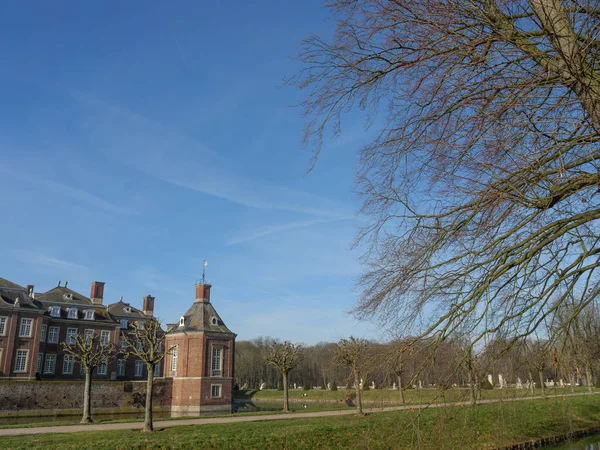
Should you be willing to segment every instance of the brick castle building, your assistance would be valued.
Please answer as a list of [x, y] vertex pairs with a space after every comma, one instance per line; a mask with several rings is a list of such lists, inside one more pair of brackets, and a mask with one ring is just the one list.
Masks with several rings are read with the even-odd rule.
[[164, 348], [171, 349], [171, 354], [165, 365], [165, 376], [172, 377], [172, 412], [186, 414], [196, 414], [232, 411], [234, 375], [235, 334], [227, 328], [211, 303], [210, 298], [211, 285], [204, 281], [196, 283], [195, 301], [177, 324], [169, 325]]
[[[121, 335], [130, 324], [153, 317], [154, 297], [147, 295], [140, 310], [121, 300], [104, 306], [104, 282], [91, 282], [90, 298], [68, 288], [66, 283], [43, 293], [34, 293], [33, 284], [23, 287], [0, 277], [0, 379], [36, 379], [36, 374], [43, 379], [82, 380], [85, 375], [78, 363], [63, 352], [61, 344], [77, 334], [93, 333], [99, 336], [102, 342], [111, 343], [118, 347], [123, 346]], [[164, 347], [168, 352], [161, 364], [156, 366], [155, 376], [168, 380], [171, 391], [171, 412], [185, 414], [197, 414], [232, 411], [233, 399], [235, 334], [227, 328], [210, 301], [211, 284], [203, 280], [195, 285], [195, 300], [177, 324], [168, 325]], [[128, 359], [112, 359], [97, 367], [92, 378], [103, 380], [141, 380], [147, 377], [145, 364], [131, 355]]]
[[[122, 301], [107, 305], [103, 304], [104, 282], [91, 282], [91, 292], [89, 298], [69, 288], [67, 282], [43, 293], [34, 293], [34, 285], [24, 287], [0, 277], [0, 378], [35, 379], [37, 375], [45, 379], [84, 379], [84, 372], [71, 356], [63, 354], [61, 343], [68, 342], [77, 334], [93, 333], [99, 336], [101, 341], [119, 346], [121, 334], [132, 321], [146, 320], [153, 316], [154, 298], [150, 296], [144, 297], [143, 312]], [[99, 365], [94, 374], [95, 379], [113, 380], [120, 379], [146, 379], [145, 366], [138, 361], [129, 358], [128, 360], [116, 359]], [[156, 377], [162, 375], [162, 365], [155, 372]]]

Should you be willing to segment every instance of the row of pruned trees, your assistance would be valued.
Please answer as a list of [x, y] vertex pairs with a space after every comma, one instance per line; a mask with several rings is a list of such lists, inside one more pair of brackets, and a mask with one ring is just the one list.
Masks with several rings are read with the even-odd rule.
[[488, 342], [480, 343], [470, 340], [466, 333], [441, 340], [434, 336], [429, 339], [402, 338], [383, 343], [353, 338], [343, 339], [336, 343], [320, 343], [316, 345], [299, 347], [287, 342], [282, 343], [268, 337], [238, 343], [236, 357], [236, 381], [239, 387], [256, 389], [263, 383], [269, 388], [283, 388], [286, 393], [289, 386], [325, 386], [339, 383], [357, 389], [357, 401], [360, 409], [359, 384], [374, 383], [376, 387], [397, 387], [400, 401], [404, 402], [404, 390], [416, 387], [434, 386], [443, 389], [454, 387], [469, 388], [471, 403], [476, 403], [481, 396], [482, 387], [490, 387], [487, 376], [492, 375], [496, 387], [502, 375], [502, 387], [518, 387], [545, 396], [548, 380], [573, 390], [576, 385], [585, 385], [592, 391], [596, 372], [600, 374], [600, 322], [598, 301], [590, 299], [581, 311], [573, 311], [572, 306], [564, 305], [556, 310], [550, 321], [539, 328], [541, 332], [535, 336], [520, 336], [498, 331]]
[[143, 362], [146, 366], [148, 375], [147, 380], [145, 410], [144, 431], [153, 431], [152, 402], [152, 395], [154, 383], [154, 369], [164, 358], [167, 352], [164, 347], [165, 332], [161, 329], [159, 321], [153, 318], [143, 321], [131, 323], [126, 332], [121, 335], [126, 346], [117, 348], [113, 344], [102, 342], [96, 333], [77, 334], [70, 342], [61, 343], [65, 354], [71, 356], [85, 368], [85, 375], [83, 414], [81, 423], [92, 423], [91, 405], [92, 375], [99, 365], [117, 357], [126, 358], [132, 355]]

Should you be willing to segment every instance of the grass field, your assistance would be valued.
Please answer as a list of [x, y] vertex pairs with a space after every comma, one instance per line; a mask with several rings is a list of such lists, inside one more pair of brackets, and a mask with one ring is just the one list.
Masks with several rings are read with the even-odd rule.
[[[439, 402], [465, 402], [469, 400], [469, 390], [465, 388], [454, 388], [444, 391], [434, 388], [404, 390], [406, 404], [427, 404]], [[288, 391], [290, 400], [299, 401], [332, 401], [343, 402], [347, 394], [355, 391], [343, 389], [335, 391], [316, 389], [305, 391], [297, 389]], [[261, 391], [249, 390], [234, 391], [234, 398], [245, 399], [259, 402], [264, 401], [283, 400], [283, 391], [275, 390], [265, 390]], [[385, 389], [363, 391], [363, 402], [382, 403], [400, 403], [398, 390]], [[531, 393], [526, 389], [501, 389], [481, 390], [481, 399], [505, 399], [521, 397], [532, 397]], [[563, 394], [571, 394], [570, 388], [546, 389], [546, 395]], [[587, 392], [587, 387], [577, 387], [574, 392]], [[539, 389], [535, 391], [535, 396], [539, 396]]]
[[4, 449], [57, 448], [66, 449], [139, 449], [143, 448], [162, 449], [212, 448], [217, 449], [329, 449], [333, 448], [356, 449], [414, 449], [473, 449], [490, 448], [563, 433], [600, 424], [600, 398], [595, 395], [519, 402], [503, 402], [472, 407], [449, 407], [434, 409], [371, 414], [365, 417], [347, 416], [285, 420], [281, 421], [174, 427], [161, 430], [149, 435], [136, 431], [117, 431], [91, 432], [63, 435], [44, 435], [1, 438], [0, 446]]

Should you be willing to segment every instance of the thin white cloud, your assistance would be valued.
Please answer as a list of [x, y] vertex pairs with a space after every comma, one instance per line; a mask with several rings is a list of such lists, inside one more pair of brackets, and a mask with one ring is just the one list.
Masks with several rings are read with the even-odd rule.
[[241, 233], [228, 239], [227, 245], [231, 245], [249, 241], [295, 229], [308, 227], [333, 221], [338, 219], [320, 219], [318, 220], [308, 220], [276, 225], [272, 225]]
[[185, 188], [251, 208], [288, 211], [308, 214], [329, 218], [344, 218], [354, 213], [352, 209], [327, 198], [235, 173], [225, 168], [231, 165], [225, 158], [196, 140], [191, 138], [180, 132], [119, 106], [112, 105], [85, 94], [74, 92], [72, 97], [89, 111], [88, 126], [91, 137], [100, 150], [146, 174], [173, 185]]
[[25, 182], [31, 185], [36, 185], [44, 189], [47, 189], [68, 198], [88, 205], [93, 207], [102, 209], [106, 211], [124, 215], [130, 215], [135, 213], [131, 210], [106, 201], [85, 191], [50, 180], [42, 177], [13, 170], [6, 167], [0, 167], [0, 173], [1, 173], [21, 182]]
[[25, 263], [37, 266], [60, 276], [75, 276], [78, 278], [85, 276], [91, 272], [91, 270], [87, 266], [70, 261], [68, 261], [51, 256], [27, 250], [21, 250], [19, 251], [14, 251], [16, 258]]

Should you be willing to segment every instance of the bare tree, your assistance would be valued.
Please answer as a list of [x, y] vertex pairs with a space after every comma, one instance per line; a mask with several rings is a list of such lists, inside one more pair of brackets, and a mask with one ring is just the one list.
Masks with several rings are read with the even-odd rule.
[[[307, 118], [306, 141], [315, 143], [317, 156], [326, 131], [340, 132], [342, 115], [357, 106], [368, 111], [368, 124], [381, 123], [372, 142], [363, 149], [359, 169], [360, 188], [364, 199], [363, 212], [371, 217], [370, 225], [359, 235], [359, 241], [372, 244], [366, 256], [370, 268], [363, 277], [364, 294], [355, 309], [358, 316], [374, 317], [416, 336], [436, 335], [440, 342], [460, 329], [472, 336], [475, 346], [483, 337], [509, 325], [516, 337], [530, 334], [578, 287], [588, 289], [600, 264], [598, 222], [600, 218], [599, 173], [600, 87], [600, 8], [597, 1], [564, 2], [559, 0], [413, 1], [330, 0], [329, 7], [338, 18], [337, 30], [330, 43], [315, 36], [306, 40], [300, 58], [305, 67], [290, 81], [308, 90], [303, 106]], [[386, 115], [385, 121], [374, 121], [376, 113]]]
[[351, 336], [349, 339], [341, 339], [336, 345], [335, 354], [335, 358], [337, 362], [349, 368], [354, 379], [356, 398], [357, 415], [363, 415], [362, 404], [362, 399], [361, 382], [366, 368], [366, 364], [368, 360], [368, 353], [369, 344], [365, 339], [355, 338]]
[[115, 348], [113, 344], [101, 341], [98, 335], [91, 333], [86, 333], [84, 336], [78, 333], [71, 341], [62, 343], [63, 350], [65, 354], [73, 357], [75, 362], [79, 362], [85, 371], [84, 401], [83, 406], [83, 414], [81, 423], [89, 423], [93, 422], [91, 414], [91, 398], [92, 378], [93, 370], [97, 368], [100, 364], [108, 364], [109, 359], [112, 358], [115, 352]]
[[267, 357], [266, 355], [264, 360], [270, 365], [276, 368], [281, 372], [283, 380], [284, 402], [283, 411], [289, 412], [288, 391], [288, 375], [291, 370], [294, 369], [303, 358], [301, 345], [291, 343], [287, 341], [282, 343], [274, 342], [269, 345]]
[[150, 319], [131, 323], [126, 332], [122, 336], [126, 344], [126, 356], [132, 355], [142, 361], [146, 367], [147, 373], [147, 379], [145, 409], [145, 418], [143, 431], [148, 432], [153, 431], [153, 413], [152, 409], [153, 401], [153, 392], [155, 368], [164, 358], [166, 353], [164, 347], [165, 333], [161, 328], [160, 323], [155, 317]]

